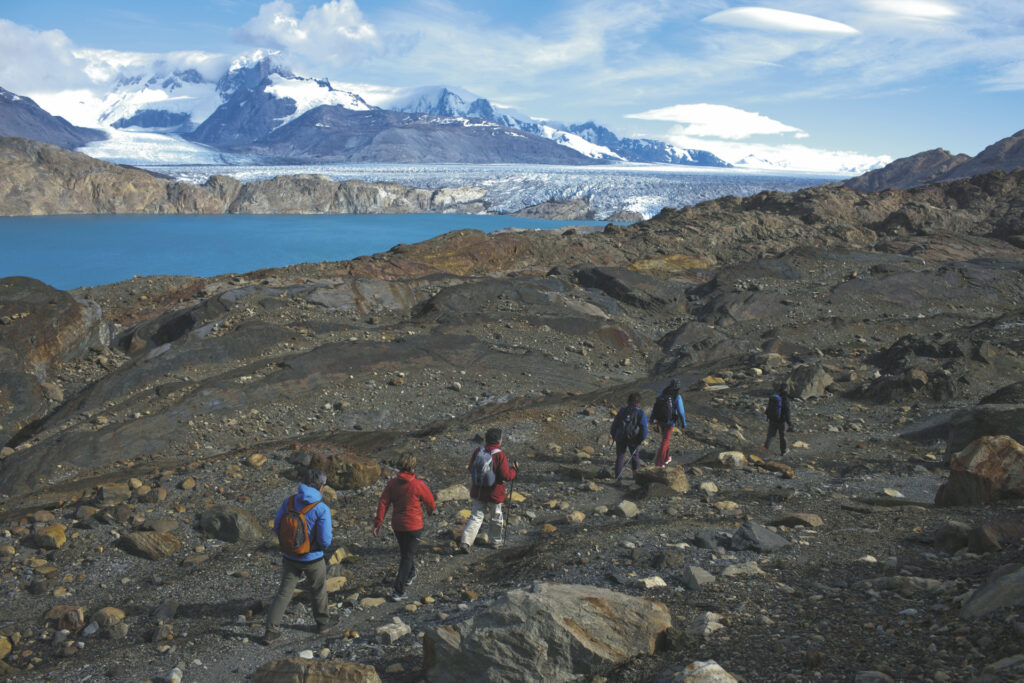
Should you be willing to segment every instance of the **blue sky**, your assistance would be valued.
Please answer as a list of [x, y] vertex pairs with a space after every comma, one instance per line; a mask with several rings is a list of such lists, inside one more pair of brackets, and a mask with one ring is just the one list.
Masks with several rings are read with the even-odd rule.
[[98, 62], [122, 63], [139, 53], [183, 60], [182, 52], [210, 54], [226, 59], [262, 48], [275, 50], [298, 74], [330, 78], [332, 82], [398, 87], [444, 84], [458, 86], [530, 115], [565, 122], [598, 121], [621, 136], [644, 135], [717, 152], [761, 154], [780, 149], [794, 155], [807, 153], [895, 158], [938, 147], [970, 155], [1024, 127], [1024, 3], [1013, 0], [783, 0], [753, 4], [715, 0], [563, 0], [500, 2], [449, 0], [337, 0], [330, 2], [254, 2], [215, 0], [150, 3], [109, 0], [46, 0], [35, 2], [0, 0], [0, 86], [32, 97], [62, 89], [101, 88], [112, 72], [95, 67]]

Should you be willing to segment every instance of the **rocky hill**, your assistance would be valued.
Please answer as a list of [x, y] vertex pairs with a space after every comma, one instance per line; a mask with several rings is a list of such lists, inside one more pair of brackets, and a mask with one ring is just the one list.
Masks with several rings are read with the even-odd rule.
[[107, 135], [99, 130], [72, 125], [62, 117], [51, 115], [36, 104], [32, 99], [12, 93], [0, 87], [0, 136], [8, 136], [32, 139], [70, 149], [81, 146], [93, 141], [106, 139]]
[[864, 192], [876, 192], [888, 189], [907, 189], [933, 183], [965, 178], [995, 170], [1011, 171], [1024, 167], [1024, 129], [989, 146], [975, 157], [962, 154], [954, 155], [943, 149], [931, 150], [896, 160], [882, 168], [842, 182], [844, 186]]
[[[1024, 171], [996, 172], [944, 184], [869, 195], [837, 187], [718, 200], [595, 231], [459, 232], [347, 262], [307, 264], [215, 278], [145, 278], [64, 293], [25, 278], [0, 280], [0, 440], [0, 667], [26, 681], [178, 679], [231, 680], [349, 675], [353, 681], [478, 680], [499, 671], [503, 680], [672, 681], [711, 659], [727, 671], [714, 680], [1017, 680], [1023, 674], [1018, 644], [1024, 529], [1021, 494], [1024, 345]], [[285, 639], [266, 648], [255, 643], [281, 570], [267, 522], [308, 464], [328, 471], [336, 540], [330, 551], [330, 611], [341, 621], [334, 633], [317, 638], [301, 600], [285, 616]], [[423, 535], [411, 603], [386, 601], [398, 557], [394, 542], [368, 533], [380, 490], [402, 452], [411, 452], [440, 502]], [[505, 429], [504, 448], [519, 464], [505, 548], [457, 553], [455, 540], [468, 512], [466, 462], [472, 445], [494, 424]], [[670, 377], [682, 384], [687, 426], [672, 439], [672, 464], [611, 480], [610, 420], [630, 392], [640, 392], [645, 410]], [[764, 400], [780, 382], [792, 394], [794, 428], [786, 455], [764, 445]], [[649, 464], [660, 436], [652, 434], [640, 454]]]
[[337, 182], [323, 176], [303, 175], [281, 176], [270, 180], [245, 183], [226, 176], [214, 176], [202, 185], [179, 182], [136, 168], [112, 164], [50, 145], [20, 138], [0, 138], [0, 216], [107, 213], [116, 214], [147, 213], [180, 214], [257, 213], [479, 213], [486, 210], [485, 192], [478, 188], [445, 188], [434, 190], [410, 188], [394, 183]]

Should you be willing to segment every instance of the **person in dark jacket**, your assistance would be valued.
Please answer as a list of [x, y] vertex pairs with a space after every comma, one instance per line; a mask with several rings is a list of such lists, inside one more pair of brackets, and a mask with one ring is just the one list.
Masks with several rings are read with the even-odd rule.
[[472, 485], [470, 493], [473, 500], [471, 515], [465, 526], [459, 545], [460, 552], [468, 553], [473, 545], [486, 517], [490, 517], [490, 530], [489, 539], [491, 548], [501, 547], [504, 522], [502, 508], [506, 495], [505, 483], [514, 480], [517, 475], [518, 465], [514, 463], [510, 464], [506, 455], [501, 448], [502, 431], [498, 428], [491, 428], [486, 431], [484, 445], [474, 450], [467, 469], [471, 468], [478, 451], [482, 449], [491, 455], [493, 469], [496, 483], [492, 486], [482, 486]]
[[431, 490], [423, 480], [417, 478], [414, 472], [417, 457], [409, 452], [400, 457], [398, 465], [399, 471], [398, 475], [388, 481], [380, 497], [372, 532], [374, 536], [378, 536], [389, 506], [394, 506], [391, 521], [391, 525], [399, 545], [400, 553], [400, 563], [391, 600], [398, 601], [406, 598], [406, 587], [412, 584], [416, 576], [415, 554], [424, 525], [423, 520], [422, 509], [425, 505], [429, 514], [433, 515], [436, 509], [436, 504]]
[[778, 433], [780, 444], [780, 456], [784, 456], [787, 449], [785, 434], [787, 425], [789, 431], [793, 431], [788, 393], [785, 385], [778, 385], [766, 404], [765, 414], [768, 421], [768, 430], [764, 445], [765, 450], [769, 448], [772, 438]]
[[669, 453], [669, 446], [673, 431], [678, 421], [680, 428], [686, 428], [686, 420], [684, 404], [680, 395], [678, 382], [674, 378], [662, 391], [658, 398], [665, 397], [668, 402], [668, 416], [664, 421], [660, 421], [652, 414], [656, 425], [661, 432], [662, 439], [655, 462], [655, 467], [665, 467], [671, 460]]
[[267, 616], [264, 643], [268, 644], [280, 638], [280, 625], [285, 611], [300, 580], [305, 577], [319, 634], [325, 635], [331, 628], [327, 607], [325, 552], [332, 542], [332, 524], [330, 508], [323, 502], [322, 492], [327, 482], [326, 474], [319, 470], [311, 469], [306, 471], [295, 495], [284, 500], [275, 517], [274, 532], [278, 535], [282, 519], [289, 508], [300, 511], [312, 505], [305, 515], [308, 528], [309, 552], [299, 555], [293, 555], [282, 552], [282, 576], [280, 586]]
[[[615, 442], [616, 448], [616, 458], [615, 479], [619, 481], [624, 470], [627, 451], [630, 455], [630, 464], [634, 477], [638, 467], [641, 463], [639, 456], [639, 447], [648, 436], [648, 422], [646, 414], [640, 407], [640, 393], [631, 393], [628, 397], [626, 406], [617, 412], [610, 429], [610, 433]], [[640, 433], [634, 434], [627, 433], [626, 425], [633, 421]]]

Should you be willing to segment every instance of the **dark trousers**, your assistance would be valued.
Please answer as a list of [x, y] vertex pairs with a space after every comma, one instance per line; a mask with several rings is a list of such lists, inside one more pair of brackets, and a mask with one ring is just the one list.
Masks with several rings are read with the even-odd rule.
[[629, 462], [634, 473], [641, 464], [639, 456], [639, 444], [633, 447], [625, 441], [616, 441], [616, 456], [617, 458], [615, 472], [615, 479], [619, 479], [623, 473], [626, 461], [626, 453], [630, 454]]
[[415, 573], [415, 555], [422, 529], [412, 531], [394, 531], [400, 550], [400, 561], [398, 573], [394, 589], [396, 594], [404, 594], [407, 582]]
[[785, 438], [786, 424], [783, 420], [769, 420], [768, 432], [765, 441], [764, 447], [768, 448], [772, 439], [777, 432], [779, 436], [780, 446], [780, 454], [784, 455], [787, 449], [786, 436]]
[[323, 626], [329, 623], [328, 602], [325, 583], [326, 579], [326, 565], [323, 558], [308, 562], [298, 562], [282, 556], [282, 574], [280, 586], [267, 616], [266, 629], [268, 633], [275, 633], [279, 628], [285, 611], [292, 598], [295, 589], [301, 579], [305, 577], [315, 619], [318, 626]]

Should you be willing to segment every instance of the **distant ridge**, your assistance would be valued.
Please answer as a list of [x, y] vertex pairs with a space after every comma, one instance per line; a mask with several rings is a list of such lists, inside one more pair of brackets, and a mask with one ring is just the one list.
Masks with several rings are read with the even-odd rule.
[[863, 192], [876, 192], [888, 189], [907, 189], [933, 183], [965, 178], [996, 170], [1011, 171], [1024, 167], [1024, 129], [989, 146], [975, 157], [963, 154], [954, 155], [943, 149], [934, 149], [896, 160], [882, 168], [842, 182], [843, 186]]
[[89, 142], [106, 139], [107, 135], [103, 131], [75, 126], [63, 118], [51, 115], [36, 104], [32, 99], [17, 95], [0, 87], [0, 136], [18, 137], [36, 140], [69, 149], [81, 146]]

